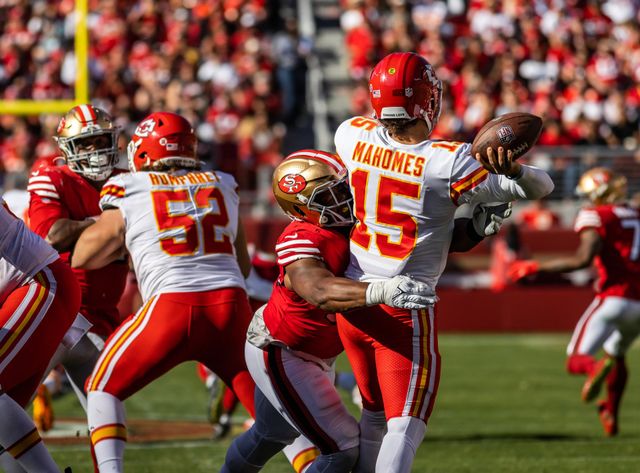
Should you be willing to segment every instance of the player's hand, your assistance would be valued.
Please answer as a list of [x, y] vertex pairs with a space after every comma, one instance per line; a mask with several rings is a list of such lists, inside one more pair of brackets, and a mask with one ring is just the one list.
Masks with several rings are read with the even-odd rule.
[[479, 153], [476, 153], [475, 159], [482, 164], [483, 167], [491, 172], [491, 173], [505, 175], [510, 177], [517, 176], [521, 170], [521, 166], [518, 162], [513, 160], [513, 154], [511, 150], [506, 150], [502, 147], [499, 147], [496, 154], [491, 146], [486, 149], [486, 158]]
[[472, 221], [475, 232], [480, 236], [485, 237], [497, 234], [501, 227], [505, 219], [509, 218], [512, 212], [512, 204], [510, 203], [483, 203], [476, 206], [473, 211]]
[[510, 281], [515, 282], [528, 276], [537, 273], [539, 270], [539, 263], [533, 260], [520, 260], [518, 261], [514, 261], [508, 269], [507, 276]]
[[366, 304], [371, 305], [384, 304], [395, 308], [412, 309], [423, 309], [434, 305], [437, 300], [434, 290], [426, 284], [416, 281], [408, 276], [400, 275], [386, 281], [374, 282], [369, 284], [366, 293]]

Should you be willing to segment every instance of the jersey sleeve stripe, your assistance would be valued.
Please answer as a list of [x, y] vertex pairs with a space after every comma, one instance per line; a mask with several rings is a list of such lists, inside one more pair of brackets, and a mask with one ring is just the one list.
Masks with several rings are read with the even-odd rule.
[[28, 191], [43, 190], [47, 190], [55, 192], [57, 192], [57, 191], [56, 187], [52, 184], [38, 183], [34, 183], [36, 184], [29, 184], [27, 188]]
[[278, 252], [281, 249], [287, 248], [288, 247], [302, 244], [306, 245], [314, 243], [310, 240], [306, 239], [300, 239], [298, 240], [292, 240], [281, 243], [276, 245], [275, 248]]
[[321, 253], [319, 249], [315, 248], [307, 247], [293, 247], [295, 248], [290, 248], [282, 250], [277, 252], [278, 257], [282, 257], [290, 253], [306, 253], [319, 254]]
[[33, 190], [32, 192], [39, 196], [43, 197], [47, 197], [56, 199], [60, 199], [58, 193], [48, 191], [44, 190]]
[[[480, 184], [488, 178], [489, 172], [483, 168], [481, 168], [468, 176], [459, 181], [452, 186], [450, 194], [451, 198], [455, 205], [458, 205], [459, 198], [466, 192], [471, 190]], [[458, 184], [464, 180], [466, 181], [460, 184]]]
[[29, 179], [29, 184], [42, 182], [43, 183], [52, 183], [51, 177], [47, 176], [34, 176]]
[[119, 186], [113, 185], [108, 185], [103, 188], [100, 194], [101, 198], [105, 196], [105, 195], [109, 195], [117, 197], [124, 197], [125, 193], [125, 189]]
[[321, 256], [310, 254], [297, 254], [282, 258], [278, 258], [277, 263], [282, 266], [283, 266], [290, 263], [300, 259], [304, 259], [309, 258], [314, 259], [323, 260]]

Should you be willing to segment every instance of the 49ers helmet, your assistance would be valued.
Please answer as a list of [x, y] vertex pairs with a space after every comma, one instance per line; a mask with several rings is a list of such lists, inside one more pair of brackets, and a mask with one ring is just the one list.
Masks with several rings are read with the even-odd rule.
[[286, 157], [274, 171], [273, 180], [273, 190], [276, 200], [284, 212], [293, 219], [303, 220], [323, 227], [342, 226], [350, 226], [354, 221], [352, 204], [353, 200], [349, 188], [347, 171], [337, 155], [318, 150], [302, 150], [293, 153]]
[[376, 65], [371, 74], [369, 84], [370, 97], [372, 105], [377, 119], [410, 119], [419, 118], [425, 121], [430, 132], [434, 129], [440, 114], [442, 95], [442, 84], [429, 62], [419, 55], [410, 52], [388, 54]]
[[57, 143], [70, 169], [75, 172], [91, 180], [100, 181], [107, 179], [111, 174], [118, 160], [118, 138], [119, 130], [114, 124], [110, 116], [104, 111], [90, 104], [82, 104], [74, 107], [61, 118], [54, 139]]
[[184, 168], [199, 168], [200, 164], [196, 152], [197, 140], [191, 124], [183, 117], [177, 114], [169, 112], [156, 112], [149, 115], [139, 123], [127, 148], [129, 168], [131, 172], [150, 169], [155, 165], [161, 163], [171, 166], [176, 166]]
[[582, 175], [576, 188], [576, 192], [579, 196], [586, 197], [592, 202], [597, 205], [617, 202], [626, 198], [627, 190], [627, 180], [625, 176], [616, 173], [604, 167], [596, 167], [587, 171]]

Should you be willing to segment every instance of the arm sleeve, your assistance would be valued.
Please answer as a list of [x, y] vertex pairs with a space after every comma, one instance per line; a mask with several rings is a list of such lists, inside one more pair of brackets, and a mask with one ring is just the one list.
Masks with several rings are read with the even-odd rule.
[[505, 176], [490, 173], [481, 166], [470, 154], [470, 144], [465, 144], [455, 160], [450, 181], [452, 201], [457, 205], [464, 203], [476, 204], [482, 202], [509, 202], [515, 200], [529, 199], [533, 200], [541, 198], [549, 194], [554, 188], [553, 182], [547, 173], [533, 166], [522, 165], [522, 175], [516, 179], [510, 179]]
[[59, 186], [59, 180], [50, 175], [41, 171], [31, 175], [29, 179], [28, 189], [30, 196], [30, 200], [28, 212], [30, 229], [43, 238], [46, 238], [52, 226], [58, 219], [70, 217], [68, 210], [64, 207], [61, 201]]
[[288, 265], [298, 260], [306, 258], [311, 258], [324, 261], [317, 236], [309, 232], [304, 232], [298, 231], [287, 235], [282, 235], [275, 247], [278, 265], [284, 268]]
[[605, 226], [602, 218], [600, 214], [594, 209], [581, 209], [576, 218], [574, 226], [574, 231], [578, 233], [588, 228], [593, 228], [599, 233], [601, 237], [604, 237], [605, 231]]
[[99, 202], [101, 210], [105, 210], [117, 208], [121, 208], [123, 204], [123, 199], [125, 196], [125, 184], [122, 175], [117, 175], [110, 178], [104, 185], [100, 194], [100, 202]]

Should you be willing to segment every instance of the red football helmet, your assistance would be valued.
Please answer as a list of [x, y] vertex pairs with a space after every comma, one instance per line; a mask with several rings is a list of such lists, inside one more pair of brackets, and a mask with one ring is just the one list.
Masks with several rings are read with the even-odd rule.
[[164, 163], [168, 165], [175, 165], [186, 168], [199, 168], [199, 162], [196, 152], [197, 140], [193, 129], [188, 121], [183, 117], [177, 114], [168, 112], [156, 112], [151, 114], [139, 123], [127, 148], [129, 167], [132, 172], [143, 170], [157, 163]]
[[420, 118], [425, 120], [430, 132], [434, 129], [440, 114], [442, 95], [442, 83], [437, 77], [431, 65], [422, 56], [409, 52], [403, 53], [392, 53], [383, 58], [375, 67], [370, 76], [369, 87], [372, 106], [378, 119], [407, 119]]

